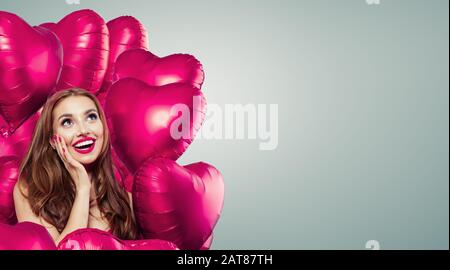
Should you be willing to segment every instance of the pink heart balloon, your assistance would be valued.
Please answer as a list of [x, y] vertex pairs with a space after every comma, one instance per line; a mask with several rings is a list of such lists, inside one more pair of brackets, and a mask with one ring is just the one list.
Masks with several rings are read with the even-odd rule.
[[48, 96], [53, 90], [57, 82], [61, 69], [63, 56], [61, 44], [56, 36], [52, 32], [45, 28], [37, 26], [32, 27], [16, 15], [8, 12], [0, 11], [0, 113], [8, 124], [2, 133], [12, 133], [24, 121], [39, 109], [45, 102]]
[[210, 237], [207, 239], [200, 249], [201, 250], [208, 250], [210, 249], [214, 238], [213, 233], [211, 233]]
[[201, 64], [194, 56], [186, 54], [175, 54], [160, 58], [150, 52], [140, 49], [126, 51], [119, 56], [116, 63], [114, 78], [116, 80], [129, 77], [139, 79], [152, 86], [160, 86], [172, 83], [186, 83], [200, 89], [204, 80], [204, 72]]
[[57, 35], [63, 45], [64, 53], [64, 61], [61, 76], [57, 86], [57, 90], [65, 89], [75, 87], [79, 87], [95, 93], [100, 89], [107, 68], [109, 52], [109, 34], [108, 29], [102, 17], [93, 11], [85, 9], [74, 12], [66, 16], [56, 24], [50, 23], [41, 24], [41, 26], [47, 27]]
[[13, 193], [14, 187], [17, 181], [19, 172], [20, 161], [17, 157], [13, 156], [0, 156], [0, 223], [14, 224], [17, 222], [15, 214], [14, 202], [13, 197]]
[[13, 226], [0, 223], [0, 250], [55, 250], [56, 248], [53, 240], [47, 230], [41, 225], [30, 222], [23, 222]]
[[[12, 193], [13, 193], [14, 186], [17, 180], [19, 166], [28, 149], [31, 142], [35, 126], [39, 117], [39, 113], [36, 113], [28, 119], [12, 134], [0, 134], [0, 223], [16, 224], [13, 197]], [[0, 126], [6, 123], [4, 121], [0, 116]]]
[[46, 23], [40, 24], [40, 26], [48, 29], [54, 32], [55, 28], [57, 25], [58, 24], [51, 22]]
[[148, 37], [147, 32], [142, 24], [135, 18], [131, 16], [122, 16], [108, 22], [107, 25], [109, 32], [109, 40], [110, 48], [108, 65], [104, 80], [101, 89], [97, 94], [97, 96], [101, 104], [104, 105], [104, 101], [108, 90], [111, 85], [116, 61], [120, 54], [130, 49], [143, 49], [148, 50]]
[[182, 167], [172, 160], [160, 158], [146, 161], [135, 174], [133, 194], [133, 202], [136, 219], [145, 238], [154, 238], [167, 240], [173, 242], [181, 249], [200, 249], [210, 236], [219, 218], [223, 206], [224, 192], [223, 178], [219, 171], [211, 165], [201, 162], [192, 164]]
[[176, 250], [178, 249], [176, 245], [168, 241], [155, 239], [135, 240], [121, 240], [115, 236], [107, 232], [91, 228], [79, 229], [67, 235], [58, 245], [58, 250]]
[[[25, 155], [30, 145], [35, 127], [39, 118], [39, 111], [29, 118], [19, 127], [11, 134], [8, 133], [0, 134], [0, 157], [5, 156], [14, 156], [21, 160]], [[4, 120], [0, 116], [0, 127], [7, 125]]]
[[[138, 79], [127, 78], [114, 83], [109, 90], [106, 105], [106, 113], [108, 120], [108, 124], [112, 132], [111, 140], [117, 154], [131, 172], [135, 172], [146, 159], [156, 157], [163, 157], [176, 160], [185, 151], [192, 141], [204, 120], [206, 105], [203, 95], [199, 89], [186, 84], [177, 83], [159, 87], [150, 86]], [[183, 134], [173, 134], [181, 125], [176, 124], [183, 122], [187, 123], [182, 128]], [[185, 113], [179, 116], [176, 108], [180, 108], [180, 104], [184, 105]]]

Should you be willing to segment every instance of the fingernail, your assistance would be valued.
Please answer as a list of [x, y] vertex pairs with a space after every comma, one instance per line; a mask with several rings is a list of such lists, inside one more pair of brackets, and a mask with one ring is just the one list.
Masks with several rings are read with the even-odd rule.
[[60, 142], [62, 142], [62, 138], [58, 136]]

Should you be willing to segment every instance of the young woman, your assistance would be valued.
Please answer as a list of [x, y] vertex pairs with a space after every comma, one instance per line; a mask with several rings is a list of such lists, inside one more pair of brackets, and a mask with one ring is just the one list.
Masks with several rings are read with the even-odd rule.
[[132, 211], [131, 195], [124, 190], [114, 177], [109, 134], [104, 113], [95, 96], [84, 90], [75, 88], [55, 93], [44, 106], [34, 132], [33, 140], [20, 168], [19, 180], [14, 189], [14, 198], [16, 214], [19, 222], [28, 221], [40, 224], [46, 227], [57, 245], [67, 234], [81, 228], [95, 228], [108, 231], [122, 239], [136, 239], [137, 230]]

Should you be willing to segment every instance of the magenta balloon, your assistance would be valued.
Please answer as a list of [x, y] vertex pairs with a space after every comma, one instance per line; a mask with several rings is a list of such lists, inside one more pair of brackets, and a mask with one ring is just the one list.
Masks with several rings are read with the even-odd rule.
[[[114, 83], [109, 90], [106, 106], [106, 113], [111, 133], [111, 139], [115, 152], [133, 174], [146, 159], [156, 157], [163, 157], [176, 160], [187, 148], [194, 138], [204, 119], [206, 107], [206, 102], [203, 95], [199, 89], [186, 84], [176, 83], [158, 87], [152, 87], [137, 79], [127, 78]], [[180, 116], [172, 109], [175, 104], [183, 104], [190, 110], [183, 115], [185, 122], [189, 124], [184, 126], [185, 130], [184, 138], [172, 136], [171, 126], [175, 121], [180, 122]]]
[[47, 22], [49, 23], [45, 23], [38, 25], [40, 26], [48, 29], [52, 31], [54, 31], [54, 30], [57, 25], [58, 24], [51, 22]]
[[85, 229], [80, 229], [73, 232], [66, 236], [59, 244], [57, 248], [60, 250], [178, 250], [177, 246], [169, 241], [153, 239], [137, 240], [121, 240], [115, 236], [107, 232], [101, 230], [90, 228]]
[[49, 94], [53, 91], [58, 79], [61, 69], [62, 61], [63, 57], [61, 44], [56, 36], [52, 32], [45, 28], [37, 26], [32, 27], [16, 15], [8, 12], [0, 11], [0, 113], [8, 124], [2, 133], [12, 133], [23, 122], [40, 108], [45, 102]]
[[50, 28], [58, 37], [63, 45], [64, 53], [64, 59], [62, 71], [57, 87], [57, 90], [65, 89], [75, 87], [79, 87], [95, 93], [99, 90], [103, 81], [105, 75], [108, 62], [109, 50], [109, 33], [103, 18], [93, 11], [85, 9], [74, 12], [66, 16], [56, 24], [48, 23], [42, 25]]
[[160, 86], [172, 83], [186, 83], [200, 89], [204, 80], [204, 72], [201, 64], [194, 56], [186, 54], [175, 54], [160, 58], [150, 52], [140, 49], [133, 50], [129, 50], [121, 54], [118, 58], [116, 64], [114, 76], [115, 81], [120, 79], [129, 77], [139, 79], [152, 86]]
[[214, 238], [213, 233], [211, 233], [210, 237], [207, 239], [200, 249], [201, 250], [208, 250], [210, 249]]
[[13, 197], [13, 190], [18, 178], [20, 161], [17, 157], [13, 156], [1, 156], [0, 159], [0, 223], [15, 224], [17, 221], [15, 214], [14, 202]]
[[223, 178], [219, 171], [211, 165], [201, 162], [192, 164], [182, 167], [172, 160], [160, 158], [146, 161], [135, 174], [133, 194], [133, 202], [136, 219], [145, 238], [154, 238], [167, 240], [173, 242], [181, 249], [200, 249], [211, 235], [218, 220], [223, 206], [224, 192]]
[[122, 16], [108, 22], [107, 25], [109, 32], [109, 40], [110, 48], [108, 65], [105, 77], [101, 89], [97, 94], [97, 96], [101, 104], [104, 105], [104, 101], [108, 90], [112, 83], [113, 73], [116, 61], [119, 55], [125, 51], [131, 49], [143, 49], [148, 50], [148, 37], [147, 32], [142, 24], [135, 18], [131, 16]]
[[[39, 113], [35, 113], [20, 126], [11, 134], [0, 134], [0, 157], [7, 156], [15, 156], [21, 160], [25, 155], [28, 149], [31, 142], [34, 130], [37, 122], [39, 118]], [[0, 128], [2, 125], [3, 121], [0, 116]]]
[[[12, 192], [17, 179], [20, 162], [24, 157], [28, 149], [31, 142], [35, 126], [39, 117], [39, 113], [35, 113], [18, 128], [17, 128], [13, 134], [8, 134], [0, 135], [0, 223], [15, 224], [17, 221], [15, 217], [14, 205]], [[0, 126], [5, 123], [3, 119], [0, 118]]]
[[47, 230], [41, 225], [30, 222], [23, 222], [13, 226], [0, 223], [0, 250], [55, 250], [56, 248], [53, 240]]

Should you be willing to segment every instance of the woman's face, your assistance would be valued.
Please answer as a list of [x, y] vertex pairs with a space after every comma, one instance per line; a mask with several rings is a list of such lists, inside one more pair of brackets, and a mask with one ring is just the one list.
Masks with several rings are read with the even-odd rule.
[[52, 112], [53, 120], [53, 134], [62, 137], [67, 146], [68, 151], [72, 155], [74, 159], [84, 165], [92, 164], [99, 156], [103, 143], [103, 133], [104, 128], [95, 104], [91, 99], [85, 96], [71, 96], [64, 99], [57, 104]]

